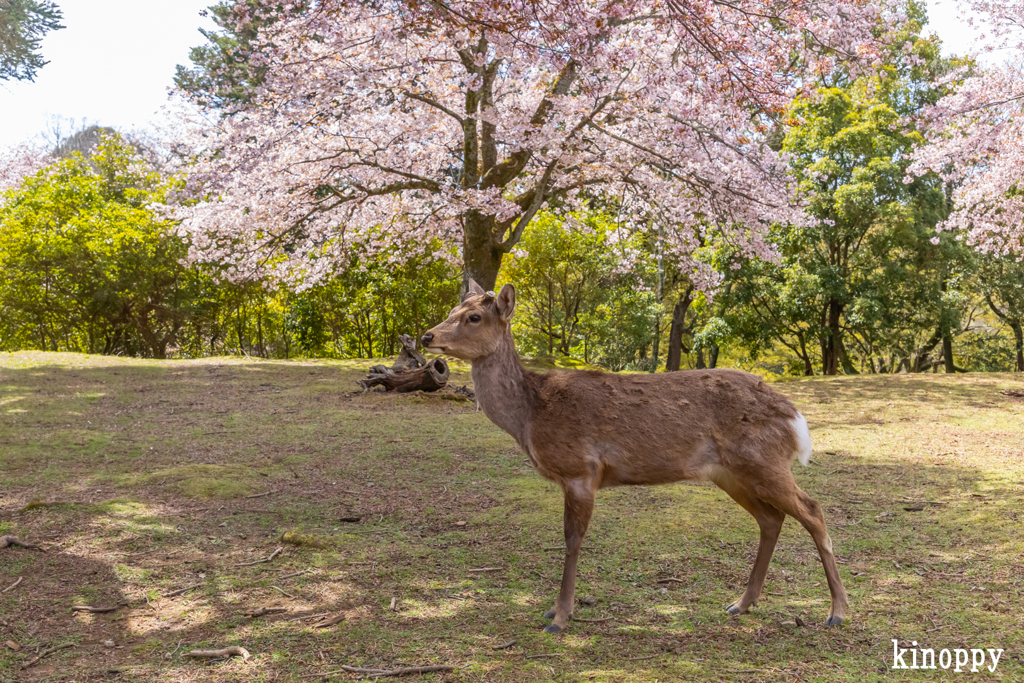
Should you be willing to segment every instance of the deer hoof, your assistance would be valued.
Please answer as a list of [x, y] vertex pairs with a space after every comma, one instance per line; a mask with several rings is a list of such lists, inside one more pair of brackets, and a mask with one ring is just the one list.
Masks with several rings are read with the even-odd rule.
[[544, 613], [544, 618], [549, 619], [553, 619], [556, 615], [556, 611], [552, 609]]
[[834, 616], [830, 616], [825, 623], [826, 626], [837, 626], [841, 625], [844, 620], [844, 617]]
[[563, 629], [555, 624], [551, 623], [546, 626], [543, 630], [544, 632], [554, 634], [560, 633]]
[[727, 606], [726, 610], [728, 614], [733, 615], [738, 615], [742, 614], [745, 610], [741, 610], [737, 603], [732, 603], [731, 605]]

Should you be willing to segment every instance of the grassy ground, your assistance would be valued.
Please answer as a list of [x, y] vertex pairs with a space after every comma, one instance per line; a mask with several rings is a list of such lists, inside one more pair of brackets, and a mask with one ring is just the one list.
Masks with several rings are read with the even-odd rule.
[[[554, 601], [561, 564], [560, 493], [534, 473], [512, 442], [469, 403], [454, 396], [359, 394], [355, 382], [368, 362], [259, 362], [230, 359], [156, 362], [56, 354], [0, 355], [0, 533], [44, 545], [48, 552], [0, 548], [0, 591], [23, 576], [22, 582], [0, 596], [0, 680], [291, 681], [351, 665], [375, 668], [451, 663], [459, 669], [412, 680], [479, 681], [771, 681], [959, 680], [962, 675], [1019, 681], [1024, 673], [1024, 541], [1019, 526], [1024, 510], [1024, 402], [998, 393], [1024, 384], [1012, 375], [916, 375], [802, 380], [775, 385], [794, 399], [810, 421], [816, 449], [811, 467], [797, 467], [797, 480], [824, 505], [853, 609], [841, 629], [824, 628], [829, 596], [810, 537], [791, 519], [785, 527], [760, 604], [744, 617], [729, 618], [723, 607], [740, 595], [757, 546], [756, 524], [743, 510], [710, 484], [621, 488], [602, 492], [581, 561], [576, 617], [603, 621], [575, 622], [559, 637], [542, 634], [542, 614]], [[891, 671], [894, 638], [932, 648], [1004, 648], [996, 672]], [[181, 657], [187, 649], [246, 646], [253, 658], [199, 662]], [[73, 605], [112, 606], [129, 603], [108, 614], [72, 612]], [[38, 649], [73, 643], [23, 670]], [[251, 619], [244, 613], [263, 606], [289, 610]], [[345, 617], [332, 627], [314, 627], [322, 613]], [[469, 382], [464, 367], [452, 373], [454, 385]], [[278, 546], [285, 549], [270, 562], [240, 566], [271, 555]]]

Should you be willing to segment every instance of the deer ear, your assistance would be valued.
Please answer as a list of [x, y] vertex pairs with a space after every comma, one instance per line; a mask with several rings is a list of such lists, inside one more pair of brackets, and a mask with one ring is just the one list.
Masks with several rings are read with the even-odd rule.
[[486, 293], [480, 285], [473, 279], [469, 279], [468, 286], [466, 293], [463, 298], [464, 301], [467, 298], [472, 295], [482, 295]]
[[496, 304], [499, 315], [504, 322], [510, 321], [513, 315], [515, 307], [515, 290], [512, 284], [505, 284], [496, 296]]

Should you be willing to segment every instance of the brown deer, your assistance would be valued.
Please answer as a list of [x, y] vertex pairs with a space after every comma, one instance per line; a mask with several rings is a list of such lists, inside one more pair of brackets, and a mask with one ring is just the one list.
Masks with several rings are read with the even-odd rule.
[[729, 614], [743, 614], [758, 599], [785, 516], [794, 516], [812, 536], [823, 564], [832, 598], [826, 625], [842, 623], [848, 604], [820, 505], [799, 488], [790, 469], [795, 458], [806, 466], [813, 450], [806, 421], [790, 402], [753, 375], [737, 370], [698, 370], [674, 373], [621, 375], [594, 371], [558, 371], [542, 374], [525, 370], [515, 349], [510, 327], [515, 305], [515, 290], [506, 284], [496, 296], [470, 281], [469, 291], [447, 320], [428, 331], [421, 339], [426, 350], [470, 361], [477, 400], [489, 419], [516, 439], [540, 475], [559, 484], [564, 493], [565, 563], [558, 600], [545, 617], [554, 619], [544, 630], [551, 633], [561, 632], [572, 618], [577, 562], [598, 489], [609, 486], [665, 484], [685, 480], [712, 480], [755, 518], [760, 528], [760, 544], [744, 594], [727, 608]]

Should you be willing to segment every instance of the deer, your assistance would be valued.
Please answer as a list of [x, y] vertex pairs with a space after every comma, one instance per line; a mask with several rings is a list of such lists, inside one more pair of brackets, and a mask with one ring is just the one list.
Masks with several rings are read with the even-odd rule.
[[752, 516], [761, 530], [757, 554], [743, 595], [725, 609], [731, 616], [745, 613], [759, 598], [785, 516], [794, 517], [811, 535], [823, 566], [832, 602], [825, 625], [838, 627], [847, 615], [848, 599], [838, 571], [821, 505], [798, 487], [791, 468], [795, 459], [807, 466], [813, 449], [807, 421], [786, 397], [769, 387], [762, 378], [736, 369], [707, 369], [665, 373], [621, 374], [581, 370], [561, 370], [539, 373], [526, 369], [516, 351], [510, 327], [516, 303], [514, 286], [506, 283], [497, 294], [485, 291], [471, 279], [465, 294], [448, 318], [422, 335], [422, 344], [429, 353], [443, 354], [470, 362], [476, 400], [488, 419], [515, 439], [539, 475], [559, 485], [564, 495], [565, 558], [559, 594], [553, 608], [545, 613], [547, 633], [563, 632], [572, 618], [578, 559], [600, 488], [627, 485], [658, 485], [690, 480], [711, 480]]

